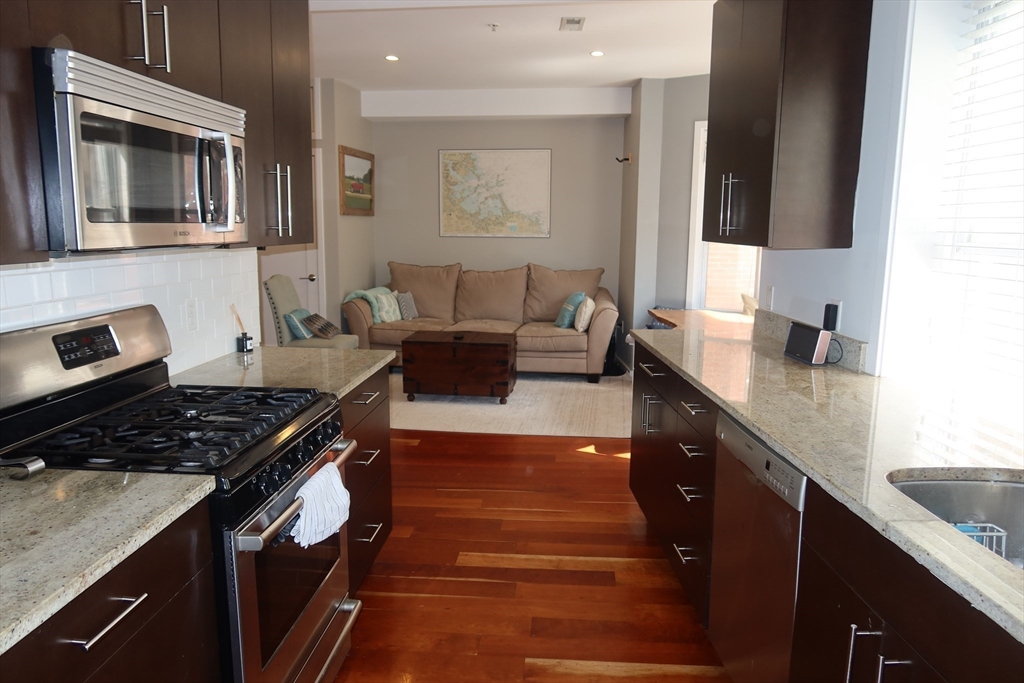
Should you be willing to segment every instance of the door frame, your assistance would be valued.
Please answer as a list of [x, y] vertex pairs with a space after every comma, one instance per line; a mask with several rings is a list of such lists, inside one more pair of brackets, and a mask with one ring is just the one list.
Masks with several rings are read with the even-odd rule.
[[693, 138], [694, 142], [692, 163], [689, 235], [687, 258], [687, 276], [685, 302], [685, 309], [698, 309], [704, 307], [705, 287], [706, 253], [702, 240], [703, 204], [705, 177], [708, 121], [695, 121]]

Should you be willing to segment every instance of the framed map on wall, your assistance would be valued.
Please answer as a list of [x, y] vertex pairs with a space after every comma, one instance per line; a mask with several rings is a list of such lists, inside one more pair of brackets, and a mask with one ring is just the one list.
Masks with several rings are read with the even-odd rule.
[[507, 149], [503, 150], [439, 150], [440, 236], [519, 237], [550, 237], [550, 223], [551, 149]]

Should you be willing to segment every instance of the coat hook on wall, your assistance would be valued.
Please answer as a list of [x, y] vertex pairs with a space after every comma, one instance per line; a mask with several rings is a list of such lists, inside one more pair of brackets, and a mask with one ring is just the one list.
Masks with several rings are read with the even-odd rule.
[[629, 153], [623, 158], [619, 158], [617, 157], [615, 158], [617, 162], [621, 163], [625, 162], [631, 165], [632, 163], [632, 155], [633, 154]]

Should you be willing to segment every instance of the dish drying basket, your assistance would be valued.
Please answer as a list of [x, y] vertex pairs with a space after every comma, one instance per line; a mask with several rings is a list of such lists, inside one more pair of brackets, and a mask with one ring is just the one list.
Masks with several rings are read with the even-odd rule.
[[987, 549], [1006, 559], [1006, 540], [1007, 532], [997, 525], [986, 523], [952, 523], [955, 528], [968, 536], [973, 540], [981, 544]]

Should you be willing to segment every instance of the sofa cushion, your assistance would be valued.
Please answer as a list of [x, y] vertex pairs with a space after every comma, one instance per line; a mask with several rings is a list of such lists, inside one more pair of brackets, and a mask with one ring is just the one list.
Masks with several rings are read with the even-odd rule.
[[522, 325], [516, 332], [518, 351], [536, 352], [565, 351], [587, 351], [588, 343], [588, 335], [578, 332], [572, 328], [562, 328], [556, 327], [550, 322], [534, 322]]
[[402, 340], [413, 332], [422, 330], [429, 331], [436, 331], [443, 330], [452, 325], [453, 320], [433, 318], [420, 317], [412, 320], [402, 320], [374, 325], [369, 328], [369, 339], [371, 343], [397, 346], [401, 344]]
[[588, 331], [596, 309], [596, 304], [593, 298], [587, 297], [577, 310], [573, 326], [578, 332], [585, 333]]
[[446, 328], [446, 331], [479, 332], [483, 332], [504, 333], [509, 334], [513, 333], [520, 327], [521, 323], [504, 320], [482, 319], [471, 319], [458, 322]]
[[596, 296], [600, 281], [605, 269], [599, 268], [588, 270], [556, 270], [530, 263], [524, 310], [524, 322], [551, 322], [556, 319], [562, 305], [571, 294], [581, 291], [591, 298]]
[[459, 275], [455, 302], [456, 306], [454, 320], [459, 321], [475, 319], [505, 320], [521, 324], [523, 320], [524, 301], [526, 292], [528, 270], [526, 265], [520, 268], [498, 271], [485, 271], [463, 270]]
[[389, 292], [388, 293], [375, 295], [378, 307], [380, 322], [392, 322], [404, 319], [403, 318], [395, 293]]
[[413, 295], [409, 292], [400, 292], [395, 295], [398, 301], [402, 319], [407, 320], [418, 318], [419, 314], [416, 308]]
[[392, 262], [388, 262], [391, 276], [390, 289], [402, 292], [412, 292], [419, 315], [423, 317], [453, 320], [455, 313], [455, 297], [461, 265], [458, 263], [446, 266], [421, 266]]
[[556, 327], [566, 328], [573, 327], [577, 310], [583, 302], [587, 300], [587, 295], [583, 292], [575, 292], [568, 297], [562, 305], [554, 323]]

